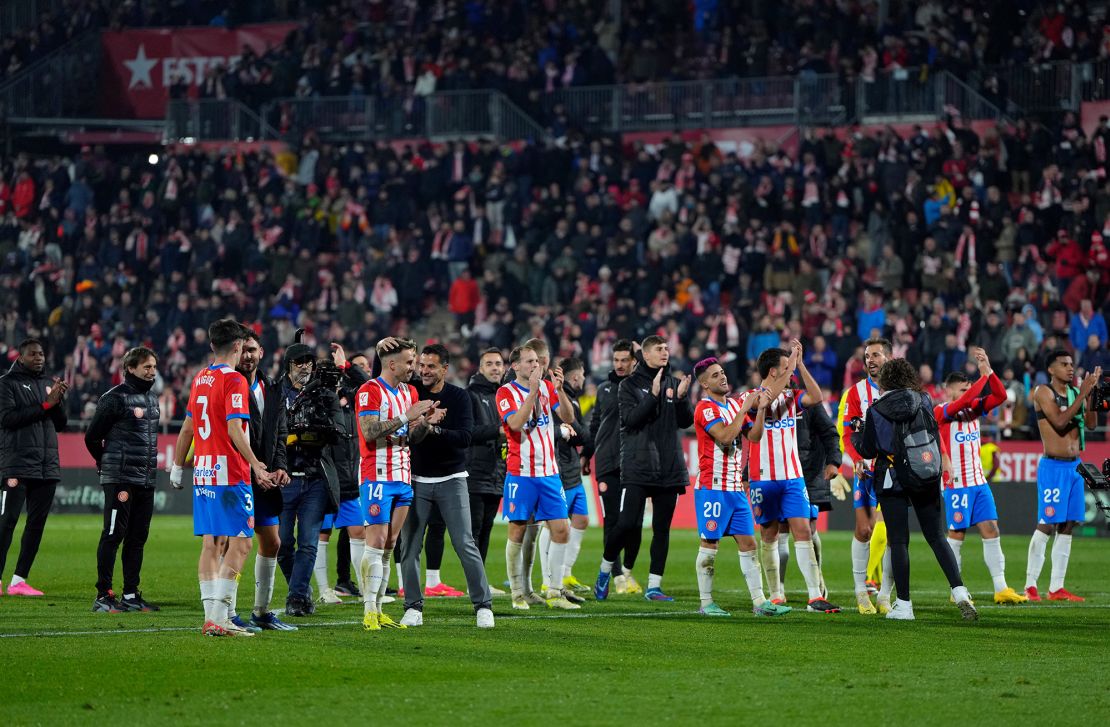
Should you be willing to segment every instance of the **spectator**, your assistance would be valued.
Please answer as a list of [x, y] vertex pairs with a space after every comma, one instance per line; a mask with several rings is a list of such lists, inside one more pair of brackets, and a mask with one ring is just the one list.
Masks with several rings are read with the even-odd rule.
[[1096, 337], [1100, 346], [1105, 345], [1107, 340], [1107, 325], [1102, 314], [1093, 310], [1092, 301], [1088, 299], [1083, 299], [1080, 304], [1080, 310], [1072, 315], [1069, 326], [1069, 340], [1073, 349], [1078, 352], [1083, 350], [1089, 337]]

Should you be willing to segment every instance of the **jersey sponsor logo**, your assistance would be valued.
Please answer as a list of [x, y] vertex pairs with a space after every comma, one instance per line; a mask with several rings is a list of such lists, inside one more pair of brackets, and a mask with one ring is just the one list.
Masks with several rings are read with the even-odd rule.
[[707, 521], [705, 527], [708, 532], [715, 532], [718, 527], [717, 521], [711, 519]]
[[117, 494], [117, 498], [120, 503], [126, 503], [129, 498], [129, 493], [126, 491], [121, 491]]
[[142, 419], [145, 415], [146, 411], [143, 407], [134, 407], [132, 411], [134, 416], [138, 419]]
[[502, 400], [500, 403], [500, 410], [503, 411], [507, 411], [510, 407], [510, 402], [507, 400]]
[[368, 392], [360, 392], [358, 398], [358, 406], [368, 406], [369, 396]]
[[231, 403], [233, 408], [242, 408], [243, 404], [243, 399], [241, 394], [236, 393], [231, 395]]
[[979, 432], [963, 432], [957, 431], [953, 436], [954, 441], [958, 443], [968, 443], [977, 441], [981, 438]]
[[766, 422], [765, 427], [771, 429], [791, 429], [796, 427], [796, 417], [786, 417], [781, 419]]
[[201, 486], [196, 486], [198, 487], [194, 487], [194, 492], [195, 496], [200, 497], [205, 497], [209, 499], [216, 499], [216, 492], [210, 488]]

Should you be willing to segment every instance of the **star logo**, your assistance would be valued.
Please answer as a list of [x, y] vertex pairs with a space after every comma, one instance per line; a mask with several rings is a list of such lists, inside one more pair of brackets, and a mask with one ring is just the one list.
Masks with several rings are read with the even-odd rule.
[[153, 89], [153, 85], [151, 75], [152, 70], [158, 63], [158, 59], [151, 59], [146, 56], [145, 49], [145, 45], [140, 44], [136, 57], [131, 60], [126, 60], [122, 62], [128, 69], [131, 74], [128, 90], [139, 88]]

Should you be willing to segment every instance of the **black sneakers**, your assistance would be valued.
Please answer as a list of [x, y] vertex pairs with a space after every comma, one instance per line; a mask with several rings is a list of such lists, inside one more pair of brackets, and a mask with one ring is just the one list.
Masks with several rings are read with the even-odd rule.
[[106, 594], [100, 595], [95, 599], [91, 610], [95, 613], [110, 613], [115, 614], [120, 613], [124, 610], [112, 591], [110, 591]]
[[160, 611], [160, 607], [145, 601], [142, 597], [141, 591], [130, 597], [126, 596], [119, 600], [119, 606], [122, 611], [127, 612], [153, 612]]
[[810, 612], [827, 613], [840, 613], [841, 609], [840, 608], [821, 598], [817, 598], [809, 601], [806, 610]]
[[285, 615], [292, 617], [306, 617], [315, 613], [315, 606], [310, 600], [298, 597], [291, 597], [286, 601]]
[[349, 581], [344, 581], [336, 584], [334, 589], [336, 593], [342, 596], [347, 596], [359, 598], [362, 595], [356, 585]]

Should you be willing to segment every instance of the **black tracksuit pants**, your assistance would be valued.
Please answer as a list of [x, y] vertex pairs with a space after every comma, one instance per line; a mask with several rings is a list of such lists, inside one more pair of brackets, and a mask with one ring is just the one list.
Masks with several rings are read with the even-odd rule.
[[952, 588], [963, 585], [961, 575], [954, 556], [945, 536], [945, 514], [939, 491], [877, 494], [887, 529], [888, 546], [891, 550], [891, 563], [898, 599], [910, 601], [909, 520], [909, 510], [911, 505], [916, 513], [923, 535], [933, 551], [935, 557]]
[[651, 497], [653, 508], [652, 527], [653, 533], [650, 551], [651, 558], [649, 574], [663, 575], [669, 550], [670, 529], [679, 494], [678, 488], [647, 488], [637, 485], [624, 484], [620, 500], [619, 518], [610, 541], [605, 544], [604, 560], [615, 562], [622, 544], [625, 550], [625, 566], [631, 569], [630, 554], [634, 542], [638, 550], [647, 498]]
[[483, 563], [486, 561], [492, 528], [496, 518], [502, 497], [501, 494], [486, 493], [478, 494], [471, 492], [469, 496], [471, 515], [472, 534], [479, 550]]
[[97, 579], [96, 588], [99, 595], [105, 595], [112, 589], [114, 568], [118, 548], [122, 544], [123, 594], [134, 594], [138, 592], [145, 545], [147, 541], [154, 508], [155, 488], [139, 487], [123, 484], [110, 484], [103, 487], [105, 495], [103, 526], [97, 550]]
[[14, 574], [24, 579], [28, 577], [39, 548], [47, 519], [54, 499], [57, 481], [25, 478], [5, 478], [0, 484], [0, 577], [3, 573], [7, 555], [21, 511], [26, 503], [27, 517]]

